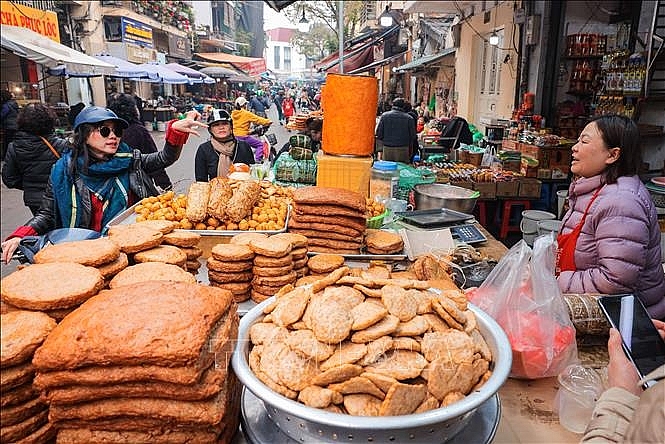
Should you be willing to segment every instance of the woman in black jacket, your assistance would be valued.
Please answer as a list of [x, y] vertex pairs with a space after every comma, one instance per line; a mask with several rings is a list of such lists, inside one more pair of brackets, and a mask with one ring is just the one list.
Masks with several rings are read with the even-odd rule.
[[[108, 108], [115, 113], [118, 117], [127, 121], [129, 125], [123, 132], [122, 141], [132, 148], [140, 150], [144, 154], [154, 153], [158, 151], [155, 143], [151, 135], [140, 120], [138, 107], [133, 96], [128, 94], [117, 94], [112, 96], [108, 104]], [[156, 185], [165, 190], [170, 190], [172, 187], [172, 183], [164, 168], [162, 168], [150, 174]]]
[[127, 122], [119, 118], [111, 111], [102, 107], [90, 106], [81, 111], [75, 119], [75, 140], [71, 150], [67, 150], [53, 166], [42, 202], [37, 214], [24, 225], [16, 229], [2, 245], [2, 259], [8, 263], [19, 244], [21, 238], [30, 235], [42, 235], [56, 228], [85, 228], [103, 232], [113, 218], [141, 199], [160, 194], [147, 174], [171, 165], [178, 159], [190, 133], [198, 135], [196, 128], [208, 126], [198, 121], [199, 112], [189, 111], [185, 119], [168, 121], [165, 137], [165, 146], [161, 151], [149, 154], [142, 154], [121, 141], [123, 130], [127, 128]]
[[195, 181], [206, 182], [215, 177], [227, 177], [229, 173], [229, 167], [235, 163], [243, 163], [250, 165], [255, 163], [254, 154], [250, 145], [246, 142], [238, 140], [233, 136], [233, 123], [231, 115], [227, 111], [220, 109], [213, 109], [208, 119], [208, 129], [212, 138], [198, 147], [195, 159]]
[[7, 187], [23, 190], [23, 202], [31, 211], [34, 216], [40, 206], [53, 164], [59, 159], [62, 153], [68, 146], [67, 140], [54, 136], [54, 128], [56, 117], [52, 110], [42, 103], [25, 105], [20, 111], [17, 118], [18, 130], [9, 146], [2, 172], [2, 180]]

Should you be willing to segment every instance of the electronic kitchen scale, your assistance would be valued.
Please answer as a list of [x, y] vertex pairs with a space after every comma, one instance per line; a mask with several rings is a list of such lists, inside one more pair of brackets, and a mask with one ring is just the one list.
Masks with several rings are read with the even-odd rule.
[[420, 210], [400, 212], [394, 214], [403, 221], [411, 225], [422, 228], [431, 228], [447, 226], [453, 224], [471, 220], [475, 217], [472, 215], [444, 208], [443, 209], [425, 210]]

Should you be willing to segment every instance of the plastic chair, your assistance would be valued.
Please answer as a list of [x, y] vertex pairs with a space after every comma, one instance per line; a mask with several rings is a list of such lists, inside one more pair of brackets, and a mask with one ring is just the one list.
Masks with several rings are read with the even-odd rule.
[[499, 235], [500, 239], [505, 240], [509, 232], [517, 232], [521, 231], [520, 226], [520, 217], [517, 221], [517, 225], [510, 225], [510, 218], [513, 206], [522, 206], [526, 210], [531, 209], [531, 201], [527, 200], [505, 200], [503, 204], [503, 209], [501, 217], [501, 222]]

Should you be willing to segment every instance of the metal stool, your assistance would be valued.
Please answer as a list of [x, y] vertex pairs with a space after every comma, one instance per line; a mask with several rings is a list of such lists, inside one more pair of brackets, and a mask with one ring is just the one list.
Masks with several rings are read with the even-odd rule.
[[531, 202], [528, 200], [505, 200], [503, 205], [503, 209], [500, 230], [499, 235], [500, 239], [505, 240], [509, 232], [520, 232], [520, 222], [518, 219], [517, 225], [510, 225], [510, 219], [511, 211], [513, 206], [522, 206], [525, 210], [529, 210], [531, 207]]

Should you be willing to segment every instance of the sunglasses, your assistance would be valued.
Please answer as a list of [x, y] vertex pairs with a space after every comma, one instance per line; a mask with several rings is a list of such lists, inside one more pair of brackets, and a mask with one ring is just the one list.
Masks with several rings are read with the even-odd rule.
[[106, 138], [110, 136], [111, 131], [119, 138], [121, 138], [123, 134], [123, 129], [118, 127], [112, 127], [102, 126], [95, 129], [97, 130], [102, 137]]

